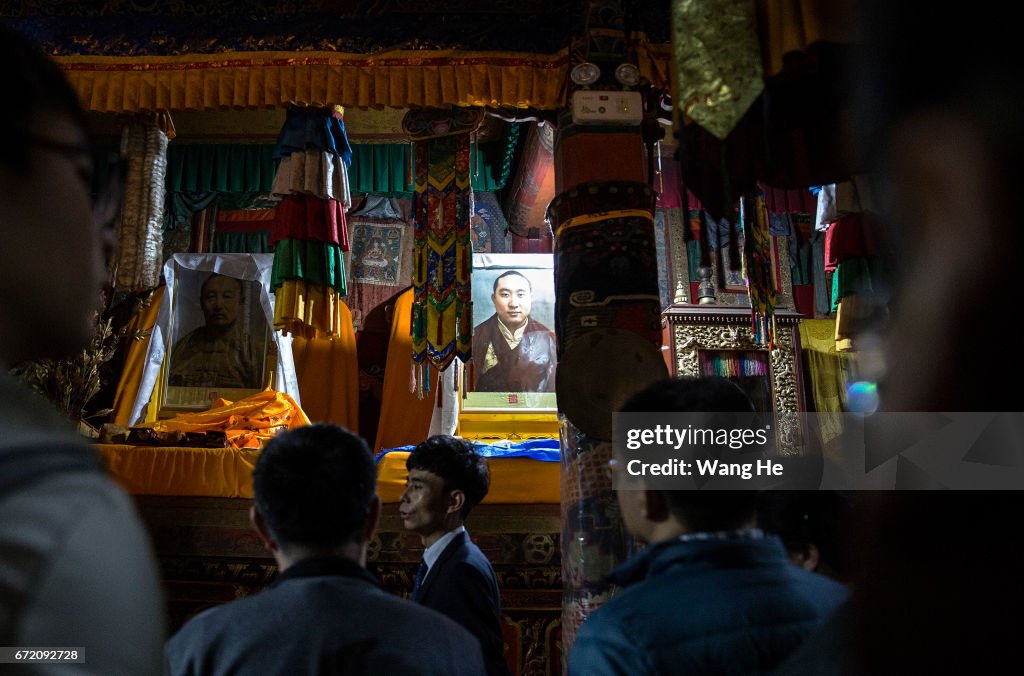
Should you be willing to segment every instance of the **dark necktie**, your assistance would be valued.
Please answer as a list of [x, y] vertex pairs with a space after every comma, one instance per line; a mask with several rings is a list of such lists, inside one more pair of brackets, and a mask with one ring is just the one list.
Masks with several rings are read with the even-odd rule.
[[422, 561], [417, 570], [414, 581], [411, 597], [413, 601], [417, 601], [420, 588], [428, 571], [428, 567], [425, 561]]

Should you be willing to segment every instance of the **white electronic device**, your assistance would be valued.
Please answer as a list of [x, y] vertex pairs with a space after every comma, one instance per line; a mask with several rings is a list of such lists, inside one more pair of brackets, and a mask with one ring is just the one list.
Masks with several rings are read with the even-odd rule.
[[577, 90], [572, 97], [572, 119], [575, 124], [584, 125], [640, 125], [643, 119], [642, 98], [640, 92], [612, 90]]

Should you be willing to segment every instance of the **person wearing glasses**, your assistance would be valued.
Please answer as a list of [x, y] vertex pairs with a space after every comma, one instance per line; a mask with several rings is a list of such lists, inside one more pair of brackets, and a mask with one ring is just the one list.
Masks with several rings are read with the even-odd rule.
[[0, 646], [63, 648], [77, 656], [76, 669], [95, 674], [160, 674], [165, 624], [164, 602], [150, 541], [127, 495], [105, 475], [95, 451], [40, 397], [6, 375], [9, 369], [22, 361], [66, 357], [88, 346], [93, 336], [93, 318], [107, 280], [105, 257], [113, 247], [109, 226], [119, 199], [110, 185], [94, 191], [93, 178], [99, 158], [87, 141], [85, 113], [60, 69], [17, 32], [0, 25], [0, 86], [17, 100], [0, 108], [0, 320], [0, 640]]

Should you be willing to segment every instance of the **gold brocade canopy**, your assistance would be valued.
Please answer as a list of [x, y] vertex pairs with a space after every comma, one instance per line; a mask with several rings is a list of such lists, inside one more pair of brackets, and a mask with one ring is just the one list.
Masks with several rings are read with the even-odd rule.
[[323, 106], [333, 103], [362, 107], [516, 106], [555, 109], [565, 104], [569, 60], [567, 50], [551, 55], [503, 52], [464, 52], [454, 51], [399, 51], [368, 55], [321, 52], [252, 52], [209, 55], [134, 57], [56, 57], [88, 110], [103, 112], [135, 112], [155, 110], [200, 110], [278, 107], [289, 104]]
[[[371, 55], [328, 52], [240, 52], [210, 55], [123, 57], [74, 56], [55, 57], [78, 92], [85, 108], [97, 112], [128, 113], [162, 110], [206, 110], [280, 107], [285, 105], [320, 106], [338, 103], [354, 107], [399, 107], [497, 106], [554, 110], [566, 106], [569, 63], [568, 49], [553, 54], [449, 51], [393, 51]], [[640, 71], [657, 85], [668, 86], [670, 46], [646, 44], [639, 55]]]
[[[434, 50], [396, 50], [365, 54], [324, 51], [243, 51], [173, 56], [55, 56], [79, 94], [87, 111], [128, 113], [162, 111], [271, 108], [290, 104], [321, 106], [337, 103], [354, 107], [396, 107], [498, 106], [554, 110], [567, 106], [568, 73], [572, 63], [567, 48], [553, 53], [500, 51]], [[825, 0], [761, 0], [757, 2], [757, 31], [765, 77], [773, 76], [782, 69], [784, 57], [821, 41], [849, 42], [848, 22], [839, 21]], [[657, 87], [669, 89], [673, 45], [650, 41], [640, 33], [635, 54], [642, 75]]]

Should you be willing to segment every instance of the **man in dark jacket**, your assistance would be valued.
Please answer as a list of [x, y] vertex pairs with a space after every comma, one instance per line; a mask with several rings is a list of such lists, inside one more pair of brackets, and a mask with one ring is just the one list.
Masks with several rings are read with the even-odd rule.
[[408, 482], [400, 503], [400, 514], [405, 528], [420, 535], [426, 549], [412, 591], [412, 599], [446, 615], [470, 630], [479, 640], [483, 649], [488, 676], [506, 676], [511, 674], [504, 656], [500, 595], [494, 572], [487, 558], [469, 538], [464, 522], [471, 509], [485, 497], [489, 487], [489, 475], [486, 462], [467, 441], [450, 436], [439, 435], [430, 438], [416, 446], [407, 460]]
[[[846, 589], [834, 581], [791, 565], [779, 539], [755, 529], [756, 494], [746, 491], [661, 491], [640, 487], [623, 490], [620, 485], [618, 500], [626, 527], [637, 538], [650, 546], [613, 573], [613, 581], [626, 588], [582, 623], [569, 658], [569, 676], [668, 674], [746, 674], [766, 672], [777, 665], [848, 597]], [[722, 378], [669, 380], [650, 386], [633, 397], [622, 409], [627, 412], [753, 412], [750, 401], [736, 385]]]
[[255, 500], [250, 515], [257, 532], [279, 565], [280, 575], [264, 592], [208, 610], [191, 620], [168, 642], [165, 651], [169, 675], [322, 674], [328, 675], [421, 674], [478, 676], [484, 672], [479, 643], [471, 634], [443, 615], [385, 592], [365, 568], [367, 547], [380, 516], [380, 499], [375, 495], [376, 475], [372, 455], [362, 439], [335, 425], [319, 424], [280, 434], [264, 448], [253, 474]]
[[508, 271], [495, 278], [491, 299], [496, 313], [475, 328], [472, 349], [476, 375], [475, 390], [481, 392], [555, 392], [556, 346], [554, 332], [530, 316], [532, 307], [532, 285], [524, 275], [516, 271]]

